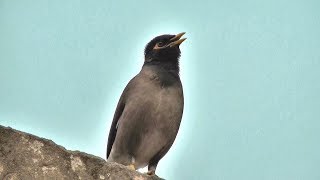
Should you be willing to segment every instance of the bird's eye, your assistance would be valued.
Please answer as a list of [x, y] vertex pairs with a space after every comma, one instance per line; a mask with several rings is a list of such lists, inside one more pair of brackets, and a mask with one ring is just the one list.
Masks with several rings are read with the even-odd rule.
[[163, 42], [159, 42], [158, 45], [158, 47], [161, 47], [165, 44]]

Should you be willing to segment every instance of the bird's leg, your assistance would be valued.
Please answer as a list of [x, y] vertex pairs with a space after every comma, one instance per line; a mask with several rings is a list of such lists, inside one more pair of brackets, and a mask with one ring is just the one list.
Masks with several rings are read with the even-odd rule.
[[149, 176], [154, 175], [155, 175], [155, 173], [158, 162], [154, 163], [150, 163], [148, 166], [148, 170], [147, 175], [151, 175]]
[[132, 155], [131, 158], [131, 164], [127, 166], [130, 170], [134, 170], [135, 172], [136, 169], [134, 163], [135, 165], [135, 159]]

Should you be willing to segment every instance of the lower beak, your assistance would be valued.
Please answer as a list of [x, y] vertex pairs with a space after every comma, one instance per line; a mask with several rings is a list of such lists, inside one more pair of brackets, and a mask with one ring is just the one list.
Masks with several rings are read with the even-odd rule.
[[179, 46], [182, 42], [186, 40], [188, 38], [184, 38], [180, 39], [185, 33], [186, 32], [183, 32], [176, 35], [176, 36], [170, 39], [170, 41], [174, 41], [169, 44], [170, 47]]

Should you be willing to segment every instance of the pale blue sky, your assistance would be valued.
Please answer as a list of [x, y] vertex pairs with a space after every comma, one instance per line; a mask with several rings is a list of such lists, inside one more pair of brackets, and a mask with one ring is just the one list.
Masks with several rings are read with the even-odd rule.
[[297, 0], [193, 1], [99, 1], [0, 0], [0, 124], [48, 138], [69, 149], [84, 151], [104, 158], [107, 134], [118, 99], [128, 81], [139, 71], [143, 62], [143, 52], [145, 44], [156, 35], [186, 31], [188, 39], [182, 46], [181, 73], [185, 94], [185, 110], [182, 125], [175, 143], [167, 155], [160, 161], [157, 171], [158, 175], [167, 179], [272, 180], [276, 179], [287, 180], [303, 179], [314, 180], [320, 179], [320, 140], [320, 2], [315, 0]]

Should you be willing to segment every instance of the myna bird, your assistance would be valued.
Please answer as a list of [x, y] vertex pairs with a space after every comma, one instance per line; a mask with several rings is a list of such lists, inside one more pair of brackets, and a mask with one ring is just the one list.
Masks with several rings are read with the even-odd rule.
[[123, 92], [117, 105], [109, 133], [107, 149], [107, 160], [110, 162], [116, 162], [125, 165], [134, 170], [148, 166], [148, 175], [154, 175], [157, 165], [160, 160], [168, 151], [172, 145], [178, 132], [183, 112], [184, 101], [182, 85], [179, 74], [179, 62], [180, 52], [179, 45], [187, 38], [180, 38], [186, 33], [180, 33], [176, 35], [163, 35], [153, 38], [147, 45], [144, 52], [145, 58], [141, 71], [128, 83]]

